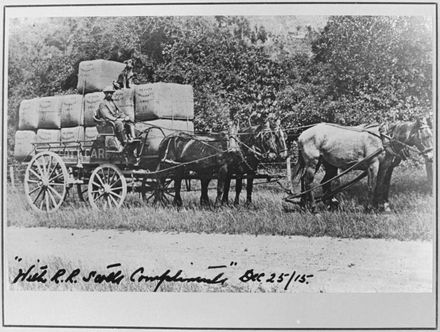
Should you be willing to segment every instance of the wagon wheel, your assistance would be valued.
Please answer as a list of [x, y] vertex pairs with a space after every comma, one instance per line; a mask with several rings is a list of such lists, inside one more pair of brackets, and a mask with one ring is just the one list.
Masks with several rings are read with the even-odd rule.
[[124, 176], [116, 166], [109, 164], [105, 164], [97, 167], [91, 174], [88, 186], [88, 198], [91, 205], [94, 209], [103, 210], [111, 208], [119, 208], [123, 203], [127, 194], [127, 184]]
[[50, 212], [56, 211], [62, 204], [67, 194], [68, 174], [67, 169], [62, 159], [55, 153], [48, 151], [44, 151], [33, 157], [26, 170], [24, 186], [26, 197], [31, 206], [32, 209], [39, 212], [43, 211]]
[[172, 188], [171, 183], [174, 181], [171, 179], [166, 179], [153, 179], [149, 184], [149, 193], [144, 195], [144, 199], [148, 202], [152, 202], [154, 205], [158, 205], [165, 206], [171, 203], [175, 195], [171, 193]]

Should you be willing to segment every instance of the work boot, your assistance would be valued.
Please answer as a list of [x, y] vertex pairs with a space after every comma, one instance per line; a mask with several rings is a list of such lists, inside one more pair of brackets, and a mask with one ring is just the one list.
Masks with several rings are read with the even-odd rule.
[[124, 148], [124, 147], [119, 140], [120, 139], [116, 139], [114, 140], [115, 142], [115, 148], [116, 152], [122, 152]]

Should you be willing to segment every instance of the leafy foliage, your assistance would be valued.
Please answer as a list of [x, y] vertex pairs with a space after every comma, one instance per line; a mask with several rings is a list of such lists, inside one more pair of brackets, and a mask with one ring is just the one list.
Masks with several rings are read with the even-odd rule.
[[162, 81], [191, 84], [195, 95], [196, 131], [207, 132], [225, 129], [229, 117], [247, 123], [252, 112], [256, 115], [252, 120], [257, 121], [271, 112], [282, 118], [284, 127], [295, 127], [322, 121], [343, 121], [348, 124], [387, 120], [394, 118], [408, 119], [415, 115], [428, 112], [432, 107], [432, 22], [422, 17], [398, 17], [340, 16], [330, 17], [324, 29], [318, 32], [306, 26], [304, 39], [297, 39], [268, 31], [262, 26], [252, 26], [245, 17], [218, 16], [214, 17], [104, 17], [15, 19], [10, 22], [8, 65], [8, 152], [12, 153], [13, 136], [20, 100], [57, 94], [76, 93], [78, 66], [81, 61], [100, 58], [118, 61], [133, 59], [139, 83]]

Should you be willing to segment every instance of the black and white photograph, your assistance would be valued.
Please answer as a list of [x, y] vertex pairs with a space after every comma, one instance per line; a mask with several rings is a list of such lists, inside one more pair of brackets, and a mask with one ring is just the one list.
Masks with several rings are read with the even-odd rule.
[[438, 327], [437, 279], [438, 218], [437, 168], [438, 10], [436, 2], [319, 2], [189, 2], [184, 4], [161, 2], [89, 2], [5, 1], [3, 5], [2, 230], [2, 324], [3, 328], [117, 329], [281, 329], [285, 330], [336, 329], [434, 329]]

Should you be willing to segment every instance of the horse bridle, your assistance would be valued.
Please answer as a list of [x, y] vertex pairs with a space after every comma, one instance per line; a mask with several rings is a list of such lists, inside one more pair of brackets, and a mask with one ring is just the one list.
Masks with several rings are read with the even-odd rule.
[[[431, 146], [426, 146], [421, 138], [420, 139], [422, 130], [426, 129], [430, 129], [428, 125], [427, 124], [423, 124], [416, 129], [415, 130], [413, 129], [411, 134], [410, 135], [409, 140], [410, 142], [414, 142], [414, 146], [418, 149], [420, 154], [424, 156], [425, 156], [432, 151], [433, 151], [433, 147]], [[418, 139], [419, 143], [416, 143]]]
[[[262, 151], [260, 147], [254, 146], [254, 149], [261, 155], [263, 159], [268, 157], [271, 152], [274, 152], [277, 156], [281, 155], [286, 152], [287, 152], [287, 146], [284, 145], [283, 149], [279, 150], [280, 142], [282, 138], [281, 136], [283, 135], [281, 128], [275, 129], [277, 130], [267, 129], [261, 131], [257, 134], [256, 139], [261, 141], [262, 143], [263, 141], [263, 135], [267, 134], [268, 132], [271, 136], [275, 136], [276, 144], [276, 151], [271, 151], [271, 148], [267, 149], [266, 151]], [[262, 147], [265, 144], [261, 144]], [[279, 130], [280, 134], [277, 133]]]

